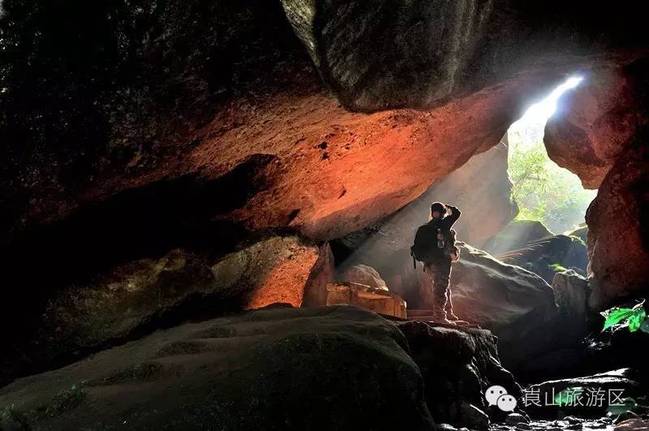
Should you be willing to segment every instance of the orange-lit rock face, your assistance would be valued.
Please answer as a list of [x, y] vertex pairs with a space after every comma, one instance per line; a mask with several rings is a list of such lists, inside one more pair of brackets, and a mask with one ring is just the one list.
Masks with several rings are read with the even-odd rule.
[[587, 211], [586, 220], [589, 226], [588, 239], [590, 262], [590, 269], [595, 280], [593, 291], [589, 301], [591, 307], [599, 309], [612, 304], [615, 300], [631, 296], [637, 297], [646, 294], [649, 277], [649, 237], [646, 226], [641, 225], [647, 220], [649, 211], [649, 151], [646, 145], [648, 134], [646, 130], [633, 139], [637, 146], [628, 149], [615, 164], [600, 186], [597, 196]]
[[[332, 272], [322, 265], [321, 260], [327, 260], [327, 246], [321, 248], [302, 242], [298, 237], [272, 237], [256, 243], [239, 251], [227, 255], [211, 268], [217, 284], [222, 291], [241, 290], [244, 285], [248, 292], [242, 300], [242, 307], [246, 309], [255, 309], [278, 303], [288, 304], [299, 308], [302, 304], [307, 289], [322, 287], [329, 281], [327, 274], [331, 277]], [[311, 286], [319, 282], [322, 286]]]
[[585, 188], [597, 189], [620, 153], [624, 150], [639, 125], [647, 120], [639, 111], [635, 96], [637, 92], [633, 85], [633, 80], [623, 68], [605, 68], [596, 70], [591, 74], [587, 75], [584, 84], [568, 94], [561, 101], [561, 112], [550, 119], [546, 125], [544, 141], [549, 155], [557, 164], [570, 170], [580, 177]]
[[289, 304], [297, 308], [302, 305], [306, 287], [313, 269], [319, 257], [317, 248], [306, 248], [293, 245], [289, 245], [276, 256], [276, 261], [274, 266], [269, 267], [248, 299], [245, 308], [250, 309], [255, 309], [278, 303]]
[[324, 92], [279, 95], [265, 100], [248, 100], [232, 105], [205, 130], [207, 138], [187, 157], [188, 170], [212, 177], [221, 176], [254, 155], [269, 155], [273, 158], [258, 175], [264, 179], [265, 187], [233, 215], [255, 229], [288, 225], [298, 228], [308, 236], [321, 239], [333, 238], [358, 229], [400, 208], [424, 192], [430, 185], [467, 161], [473, 154], [496, 145], [516, 115], [526, 92], [533, 88], [540, 77], [529, 75], [501, 86], [492, 87], [436, 109], [421, 111], [403, 109], [370, 114], [348, 112]]

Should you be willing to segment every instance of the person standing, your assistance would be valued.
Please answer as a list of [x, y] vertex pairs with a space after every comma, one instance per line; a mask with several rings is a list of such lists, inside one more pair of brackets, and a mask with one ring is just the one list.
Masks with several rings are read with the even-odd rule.
[[455, 245], [455, 232], [452, 228], [462, 213], [457, 207], [439, 202], [434, 202], [431, 206], [431, 220], [417, 229], [414, 243], [410, 250], [414, 260], [421, 261], [424, 265], [424, 271], [422, 291], [427, 306], [432, 308], [434, 320], [446, 323], [453, 323], [448, 319], [459, 320], [453, 312], [449, 288], [452, 263], [459, 259], [459, 250]]

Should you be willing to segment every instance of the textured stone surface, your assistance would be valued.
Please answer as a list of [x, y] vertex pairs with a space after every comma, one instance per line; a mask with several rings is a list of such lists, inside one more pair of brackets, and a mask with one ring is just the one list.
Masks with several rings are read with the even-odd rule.
[[[495, 337], [489, 331], [478, 329], [463, 328], [455, 326], [442, 326], [429, 322], [412, 321], [399, 324], [399, 328], [407, 337], [411, 350], [411, 355], [420, 367], [424, 378], [426, 400], [436, 422], [449, 423], [458, 427], [465, 426], [471, 429], [485, 429], [489, 422], [486, 403], [483, 394], [486, 389], [492, 385], [500, 385], [516, 396], [520, 396], [520, 389], [509, 372], [503, 368], [499, 360]], [[490, 412], [495, 420], [500, 416], [496, 412]]]
[[325, 296], [326, 298], [324, 303], [319, 305], [334, 305], [345, 304], [354, 306], [388, 316], [392, 316], [404, 319], [407, 317], [407, 305], [404, 300], [397, 295], [391, 293], [384, 289], [379, 289], [360, 284], [345, 282], [338, 282], [336, 283], [329, 283], [325, 288], [326, 292]]
[[384, 290], [389, 290], [385, 282], [376, 270], [368, 265], [359, 264], [347, 268], [336, 276], [338, 281], [356, 283], [366, 285], [372, 288]]
[[278, 302], [297, 307], [302, 305], [305, 290], [323, 288], [328, 279], [319, 279], [323, 274], [319, 261], [327, 256], [326, 246], [320, 248], [293, 236], [284, 237], [276, 236], [267, 238], [217, 260], [206, 255], [181, 249], [174, 250], [159, 258], [141, 259], [118, 266], [103, 274], [98, 275], [85, 285], [72, 285], [52, 294], [41, 314], [28, 321], [30, 314], [17, 321], [26, 327], [36, 327], [33, 333], [26, 333], [15, 342], [6, 339], [7, 349], [1, 360], [2, 365], [1, 381], [29, 372], [52, 368], [112, 345], [136, 338], [160, 327], [167, 327], [187, 319], [205, 316], [211, 317], [225, 312], [264, 307]]
[[408, 354], [408, 341], [395, 325], [373, 314], [350, 307], [329, 307], [316, 309], [286, 309], [264, 310], [199, 323], [182, 325], [100, 353], [87, 360], [50, 372], [21, 379], [0, 390], [0, 406], [11, 407], [15, 415], [39, 430], [114, 429], [127, 425], [130, 430], [203, 430], [215, 427], [224, 430], [258, 430], [261, 424], [267, 430], [350, 429], [394, 430], [401, 427], [422, 431], [435, 429], [424, 396], [424, 382], [420, 369]]
[[520, 248], [497, 255], [499, 259], [506, 263], [519, 266], [537, 274], [551, 284], [556, 273], [569, 269], [576, 271], [585, 277], [588, 263], [587, 250], [585, 242], [579, 238], [566, 235], [556, 235], [554, 236], [529, 242]]
[[496, 256], [506, 252], [522, 248], [528, 243], [555, 235], [547, 229], [541, 222], [529, 220], [516, 220], [511, 222], [485, 243], [484, 248], [486, 251]]
[[590, 289], [587, 279], [572, 270], [567, 270], [556, 274], [552, 282], [552, 287], [559, 312], [564, 314], [576, 322], [581, 322], [585, 325], [589, 313], [587, 301], [590, 294]]
[[221, 290], [236, 289], [244, 291], [247, 295], [243, 300], [243, 307], [250, 309], [261, 308], [276, 303], [288, 304], [294, 307], [298, 307], [302, 305], [305, 292], [312, 277], [317, 276], [313, 271], [320, 256], [318, 247], [305, 244], [296, 237], [274, 237], [257, 243], [238, 252], [225, 256], [211, 268], [217, 285]]
[[647, 122], [640, 99], [646, 85], [647, 62], [643, 60], [622, 68], [606, 68], [594, 70], [586, 76], [586, 82], [562, 98], [560, 111], [548, 121], [545, 131], [544, 142], [551, 159], [579, 176], [585, 188], [598, 188], [608, 171], [630, 142], [636, 130]]
[[[538, 392], [542, 401], [541, 406], [529, 405], [527, 410], [532, 414], [547, 416], [555, 415], [561, 418], [567, 414], [574, 414], [584, 417], [600, 417], [605, 414], [609, 406], [609, 390], [617, 390], [621, 398], [636, 397], [642, 393], [639, 383], [634, 380], [630, 369], [620, 369], [587, 376], [548, 381], [529, 386], [526, 390]], [[576, 388], [581, 388], [583, 400], [581, 405], [574, 402], [565, 404], [561, 407], [557, 406], [545, 406], [543, 400], [553, 400], [563, 391], [573, 391]], [[592, 396], [597, 390], [601, 390], [604, 394], [604, 403], [594, 402], [590, 404], [586, 402], [588, 396]]]
[[590, 306], [595, 309], [601, 309], [620, 299], [630, 296], [641, 296], [646, 294], [649, 275], [649, 236], [645, 223], [649, 213], [649, 150], [647, 146], [648, 133], [645, 128], [635, 136], [634, 142], [617, 161], [600, 186], [597, 196], [588, 209], [586, 219], [589, 227], [588, 236], [588, 247], [593, 290], [589, 300]]
[[358, 109], [375, 109], [383, 105], [426, 105], [449, 96], [459, 85], [468, 63], [475, 55], [477, 48], [476, 44], [485, 34], [494, 5], [493, 0], [448, 2], [442, 1], [416, 1], [411, 3], [379, 1], [371, 5], [361, 1], [354, 1], [344, 4], [314, 0], [282, 0], [287, 16], [325, 78], [348, 106]]
[[[511, 75], [520, 69], [551, 64], [555, 66], [577, 60], [568, 56], [561, 58], [560, 54], [573, 53], [581, 55], [597, 53], [602, 48], [596, 41], [609, 38], [617, 44], [645, 40], [634, 7], [613, 11], [609, 8], [590, 6], [588, 15], [583, 13], [584, 3], [578, 2], [569, 4], [553, 0], [541, 4], [503, 0], [463, 0], [457, 1], [435, 0], [396, 1], [378, 0], [370, 4], [361, 0], [343, 2], [332, 0], [281, 0], [287, 15], [297, 34], [303, 42], [324, 79], [348, 108], [364, 110], [374, 110], [392, 106], [428, 106], [462, 92]], [[610, 16], [614, 12], [623, 16], [624, 27]]]

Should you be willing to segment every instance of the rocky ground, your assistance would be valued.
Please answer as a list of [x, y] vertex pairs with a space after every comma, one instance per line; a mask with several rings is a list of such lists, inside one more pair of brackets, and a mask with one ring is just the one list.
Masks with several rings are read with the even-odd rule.
[[477, 429], [486, 429], [489, 419], [483, 411], [485, 402], [481, 389], [497, 383], [515, 394], [519, 390], [512, 377], [499, 363], [494, 338], [488, 331], [442, 327], [422, 322], [393, 323], [369, 312], [346, 306], [307, 309], [279, 308], [256, 311], [192, 324], [181, 325], [99, 353], [85, 360], [60, 369], [20, 379], [0, 390], [0, 403], [3, 407], [0, 429], [98, 429], [172, 429], [195, 430], [216, 429], [229, 430], [262, 429], [368, 429], [385, 430], [398, 428], [434, 430], [434, 418]]

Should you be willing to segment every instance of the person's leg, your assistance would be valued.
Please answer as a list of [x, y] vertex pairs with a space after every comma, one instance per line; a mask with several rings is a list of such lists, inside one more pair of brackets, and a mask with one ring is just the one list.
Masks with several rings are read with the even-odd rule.
[[433, 287], [433, 271], [430, 267], [430, 265], [424, 265], [424, 270], [419, 273], [419, 306], [422, 308], [434, 308]]
[[449, 319], [457, 319], [452, 310], [452, 304], [450, 294], [449, 286], [451, 267], [451, 262], [449, 260], [440, 262], [435, 265], [434, 282], [434, 289], [437, 306], [440, 311], [440, 320], [447, 321]]
[[447, 306], [448, 274], [447, 266], [444, 261], [431, 265], [433, 280], [433, 311], [436, 318], [441, 321], [447, 321], [446, 310]]
[[452, 320], [459, 320], [458, 316], [453, 312], [452, 298], [450, 286], [450, 278], [452, 270], [450, 263], [448, 269], [448, 278], [447, 287], [445, 290], [446, 301], [445, 305], [445, 309], [447, 317]]

